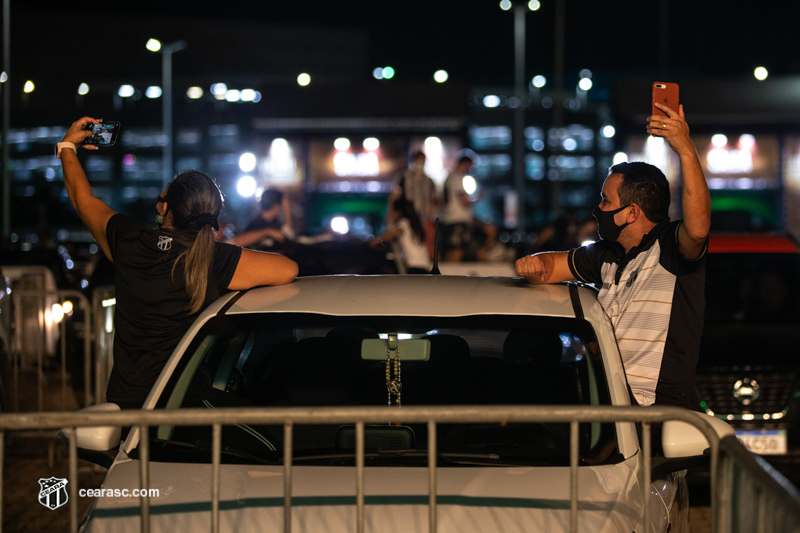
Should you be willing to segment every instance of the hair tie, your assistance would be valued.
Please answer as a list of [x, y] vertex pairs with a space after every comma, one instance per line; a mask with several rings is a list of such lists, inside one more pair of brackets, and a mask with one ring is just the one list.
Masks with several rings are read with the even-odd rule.
[[200, 230], [203, 226], [208, 225], [212, 226], [215, 230], [219, 230], [219, 226], [217, 217], [209, 213], [204, 213], [200, 214], [195, 214], [188, 217], [183, 221], [183, 225], [184, 225], [190, 228]]

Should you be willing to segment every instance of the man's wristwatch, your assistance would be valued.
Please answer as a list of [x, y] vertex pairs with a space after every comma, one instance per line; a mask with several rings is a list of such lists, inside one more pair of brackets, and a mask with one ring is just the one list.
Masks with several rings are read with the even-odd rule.
[[77, 153], [77, 149], [75, 144], [71, 142], [59, 142], [56, 143], [54, 152], [56, 157], [60, 159], [61, 157], [61, 153], [62, 149], [66, 148], [70, 148]]

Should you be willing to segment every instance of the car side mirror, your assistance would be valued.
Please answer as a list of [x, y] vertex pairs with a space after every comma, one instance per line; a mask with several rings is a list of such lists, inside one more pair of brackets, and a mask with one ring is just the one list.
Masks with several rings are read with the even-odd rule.
[[[662, 449], [665, 457], [674, 458], [702, 456], [710, 446], [704, 434], [692, 424], [677, 420], [669, 420], [663, 423], [662, 434]], [[703, 418], [711, 424], [720, 439], [726, 436], [735, 434], [734, 429], [724, 421], [717, 418], [703, 413], [696, 412], [692, 414]]]
[[[121, 426], [93, 426], [91, 427], [77, 427], [75, 433], [75, 439], [79, 457], [91, 462], [107, 468], [112, 464], [115, 454], [111, 451], [119, 446], [121, 438]], [[80, 412], [86, 413], [97, 412], [119, 412], [121, 407], [112, 403], [103, 403], [81, 409]], [[63, 427], [59, 434], [62, 439], [69, 440], [70, 434]]]

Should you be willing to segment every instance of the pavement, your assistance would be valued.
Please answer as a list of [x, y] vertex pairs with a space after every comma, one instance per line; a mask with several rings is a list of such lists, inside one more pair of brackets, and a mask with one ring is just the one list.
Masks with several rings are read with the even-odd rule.
[[[105, 469], [79, 459], [77, 480], [69, 479], [68, 449], [66, 443], [58, 439], [56, 431], [35, 431], [22, 434], [8, 433], [5, 438], [6, 450], [3, 475], [2, 532], [39, 532], [46, 533], [70, 531], [70, 508], [69, 503], [53, 510], [39, 503], [38, 497], [40, 489], [39, 479], [54, 478], [68, 478], [68, 483], [77, 483], [79, 488], [100, 488], [106, 474]], [[61, 387], [61, 374], [53, 372], [44, 374], [43, 411], [77, 410], [83, 398], [83, 391], [68, 387], [64, 393]], [[690, 486], [690, 501], [695, 502], [690, 508], [690, 533], [711, 533], [709, 500], [707, 488]], [[38, 411], [38, 389], [35, 374], [22, 374], [20, 380], [19, 411]], [[78, 500], [78, 518], [82, 517], [94, 499], [85, 497]]]

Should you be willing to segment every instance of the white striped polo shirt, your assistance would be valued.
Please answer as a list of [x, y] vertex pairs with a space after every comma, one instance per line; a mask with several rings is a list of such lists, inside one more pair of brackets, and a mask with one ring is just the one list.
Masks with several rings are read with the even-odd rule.
[[571, 251], [568, 256], [569, 267], [576, 279], [601, 286], [598, 299], [613, 325], [631, 391], [640, 405], [661, 404], [677, 405], [697, 410], [697, 402], [694, 385], [704, 313], [705, 250], [699, 259], [691, 261], [684, 258], [678, 249], [677, 234], [681, 221], [664, 220], [645, 235], [640, 243], [626, 254], [620, 244], [603, 240]]

